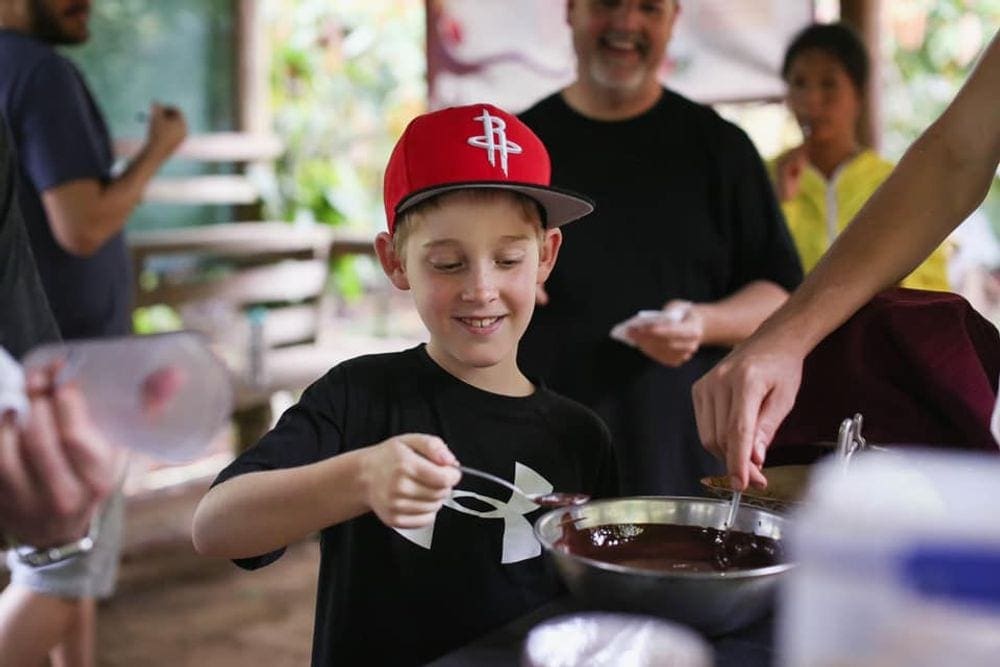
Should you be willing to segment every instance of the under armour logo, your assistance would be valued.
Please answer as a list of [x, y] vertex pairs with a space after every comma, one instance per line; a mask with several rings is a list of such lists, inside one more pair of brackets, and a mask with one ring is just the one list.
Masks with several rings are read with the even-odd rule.
[[[505, 502], [490, 497], [467, 491], [455, 490], [444, 506], [454, 511], [484, 519], [501, 520], [503, 524], [503, 544], [499, 562], [505, 564], [518, 562], [539, 556], [541, 552], [541, 546], [534, 535], [531, 523], [524, 517], [540, 507], [533, 502], [516, 494], [512, 495], [509, 501]], [[529, 493], [546, 494], [553, 490], [553, 485], [532, 469], [516, 461], [515, 466], [515, 484]], [[431, 549], [435, 526], [435, 522], [425, 527], [416, 529], [393, 529], [408, 540], [426, 549]], [[460, 498], [474, 498], [490, 506], [492, 508], [485, 511], [473, 510], [456, 501]]]
[[483, 135], [471, 137], [467, 140], [469, 145], [486, 150], [489, 162], [494, 168], [496, 164], [496, 154], [499, 152], [501, 167], [506, 177], [508, 173], [508, 154], [522, 154], [522, 148], [512, 141], [508, 141], [506, 135], [506, 123], [502, 118], [490, 115], [484, 107], [480, 116], [475, 117], [475, 120], [482, 121], [483, 125]]

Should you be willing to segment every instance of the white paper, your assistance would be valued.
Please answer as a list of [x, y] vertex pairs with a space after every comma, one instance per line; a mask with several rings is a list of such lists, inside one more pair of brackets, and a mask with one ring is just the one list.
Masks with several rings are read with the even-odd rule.
[[10, 410], [14, 411], [20, 424], [24, 423], [28, 415], [29, 405], [25, 388], [25, 376], [21, 367], [4, 348], [0, 346], [0, 414]]
[[677, 323], [682, 321], [692, 307], [689, 303], [675, 305], [662, 310], [640, 310], [630, 318], [615, 325], [610, 332], [610, 337], [632, 347], [637, 346], [628, 331], [634, 326], [661, 323]]

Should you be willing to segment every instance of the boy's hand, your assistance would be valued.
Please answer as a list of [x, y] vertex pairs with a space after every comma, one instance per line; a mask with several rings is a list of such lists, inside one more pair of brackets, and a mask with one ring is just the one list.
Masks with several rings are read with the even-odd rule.
[[403, 434], [368, 448], [362, 469], [362, 478], [365, 490], [365, 501], [384, 524], [397, 528], [418, 528], [430, 524], [444, 501], [450, 496], [452, 488], [461, 479], [457, 460], [439, 437], [422, 434]]

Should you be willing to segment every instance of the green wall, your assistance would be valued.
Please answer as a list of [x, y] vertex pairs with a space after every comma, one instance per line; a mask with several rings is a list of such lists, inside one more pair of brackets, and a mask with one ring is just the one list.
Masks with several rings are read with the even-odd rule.
[[[93, 6], [90, 40], [84, 46], [65, 49], [65, 53], [81, 66], [98, 102], [106, 115], [112, 135], [116, 137], [141, 137], [145, 135], [145, 123], [136, 117], [154, 101], [178, 106], [186, 116], [190, 133], [233, 130], [235, 117], [234, 102], [234, 0], [96, 0]], [[193, 225], [224, 221], [232, 216], [228, 207], [205, 207], [144, 204], [138, 208], [129, 223], [131, 229]], [[160, 173], [177, 175], [222, 172], [227, 166], [186, 163], [171, 160]]]

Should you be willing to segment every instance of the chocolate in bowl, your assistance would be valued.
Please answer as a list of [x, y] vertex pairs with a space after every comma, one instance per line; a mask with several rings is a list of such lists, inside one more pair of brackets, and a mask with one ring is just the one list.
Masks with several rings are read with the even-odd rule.
[[779, 543], [771, 538], [735, 530], [727, 531], [709, 527], [685, 525], [646, 523], [609, 524], [590, 528], [580, 528], [567, 514], [566, 521], [561, 522], [563, 536], [553, 544], [555, 548], [589, 559], [638, 569], [668, 572], [686, 571], [691, 572], [724, 571], [768, 567], [783, 562], [783, 552]]
[[[712, 543], [724, 526], [730, 503], [716, 499], [652, 496], [591, 501], [581, 506], [550, 510], [535, 521], [535, 535], [553, 560], [557, 570], [570, 592], [588, 608], [655, 615], [682, 622], [710, 635], [723, 634], [758, 620], [771, 609], [777, 582], [793, 565], [777, 557], [775, 564], [737, 561], [737, 566], [718, 569], [712, 562]], [[780, 514], [759, 508], [740, 506], [733, 529], [752, 538], [769, 538], [780, 549], [787, 519]], [[683, 554], [672, 563], [662, 560], [662, 554], [654, 554], [652, 567], [642, 541], [662, 544], [664, 534], [674, 532], [673, 528], [655, 528], [651, 526], [692, 527], [691, 533], [704, 535], [699, 554]], [[616, 552], [617, 543], [637, 543], [632, 552]], [[576, 550], [584, 540], [590, 540], [591, 546]], [[602, 542], [594, 548], [594, 537]], [[564, 539], [569, 526], [569, 540]]]

